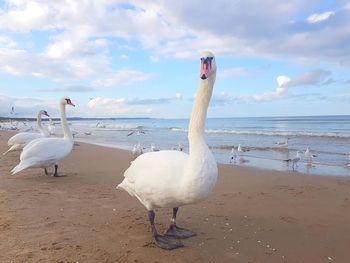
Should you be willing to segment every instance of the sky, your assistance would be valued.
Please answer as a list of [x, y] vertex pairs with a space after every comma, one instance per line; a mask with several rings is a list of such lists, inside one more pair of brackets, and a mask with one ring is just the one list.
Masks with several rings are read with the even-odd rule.
[[350, 1], [292, 0], [288, 1], [272, 0], [261, 1], [255, 0], [199, 0], [157, 1], [79, 0], [34, 1], [26, 0], [0, 1], [0, 116], [35, 117], [39, 109], [46, 109], [52, 117], [58, 117], [58, 102], [61, 97], [69, 97], [77, 106], [66, 110], [69, 117], [128, 117], [189, 118], [199, 81], [199, 60], [202, 51], [209, 50], [215, 54], [217, 67], [217, 77], [207, 117], [241, 117], [319, 115], [350, 115]]

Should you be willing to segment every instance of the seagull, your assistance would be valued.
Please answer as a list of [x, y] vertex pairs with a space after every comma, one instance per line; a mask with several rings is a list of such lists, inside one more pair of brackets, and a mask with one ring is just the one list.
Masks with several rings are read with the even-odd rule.
[[288, 145], [290, 138], [289, 137], [285, 140], [287, 141], [279, 141], [275, 142], [276, 145], [280, 147], [288, 147]]
[[299, 162], [301, 158], [299, 150], [298, 152], [297, 150], [296, 155], [293, 159], [292, 159], [283, 160], [287, 162], [287, 163], [292, 162], [292, 167], [293, 171], [296, 169], [294, 168], [298, 166], [298, 162]]
[[243, 155], [243, 151], [244, 152], [240, 144], [239, 144], [237, 149], [238, 155]]
[[137, 136], [141, 136], [139, 135], [144, 134], [146, 133], [143, 131], [141, 126], [138, 127], [134, 130], [127, 134], [127, 136], [130, 136], [136, 133]]
[[152, 152], [156, 152], [160, 150], [157, 148], [156, 149], [153, 143], [151, 145], [151, 150]]
[[183, 151], [183, 147], [180, 143], [175, 146], [170, 149], [172, 150]]
[[106, 125], [102, 124], [100, 123], [102, 122], [98, 122], [96, 125], [96, 127], [101, 128], [106, 128]]
[[230, 164], [231, 162], [232, 164], [232, 160], [235, 164], [237, 157], [237, 152], [234, 148], [234, 146], [231, 150]]
[[316, 155], [311, 154], [309, 147], [307, 147], [306, 152], [305, 150], [304, 155], [307, 161], [311, 163], [312, 162], [314, 157], [316, 157]]
[[142, 148], [140, 143], [134, 145], [132, 150], [132, 154], [135, 158], [142, 154], [143, 152]]

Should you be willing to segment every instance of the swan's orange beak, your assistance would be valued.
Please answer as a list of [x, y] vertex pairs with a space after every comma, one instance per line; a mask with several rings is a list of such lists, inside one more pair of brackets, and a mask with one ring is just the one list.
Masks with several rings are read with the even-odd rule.
[[213, 57], [207, 57], [205, 58], [201, 58], [201, 62], [200, 77], [202, 80], [206, 80], [212, 73], [212, 63]]

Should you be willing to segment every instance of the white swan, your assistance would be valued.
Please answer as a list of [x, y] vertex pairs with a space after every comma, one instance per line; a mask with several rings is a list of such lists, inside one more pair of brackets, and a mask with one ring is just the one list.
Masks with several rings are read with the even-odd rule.
[[60, 101], [60, 105], [61, 123], [63, 131], [64, 137], [62, 138], [41, 138], [33, 140], [29, 144], [25, 146], [21, 154], [20, 158], [20, 162], [17, 166], [12, 169], [11, 173], [15, 174], [27, 168], [44, 168], [46, 176], [48, 175], [47, 168], [54, 165], [55, 167], [55, 172], [53, 176], [58, 176], [57, 170], [58, 168], [58, 162], [65, 158], [71, 151], [73, 147], [73, 138], [66, 119], [66, 113], [65, 106], [70, 105], [75, 106], [69, 98], [62, 98]]
[[[204, 129], [208, 105], [211, 97], [216, 75], [216, 65], [214, 55], [210, 52], [203, 52], [200, 62], [200, 84], [195, 99], [189, 126], [188, 138], [189, 142], [189, 154], [179, 151], [166, 150], [157, 152], [149, 152], [142, 155], [137, 158], [124, 173], [125, 179], [117, 187], [125, 190], [132, 196], [136, 196], [141, 203], [145, 206], [148, 211], [149, 220], [152, 228], [152, 238], [154, 243], [158, 246], [164, 249], [172, 249], [184, 246], [180, 243], [172, 238], [186, 238], [196, 235], [191, 231], [180, 228], [176, 226], [176, 215], [179, 207], [182, 206], [199, 202], [205, 199], [212, 190], [216, 183], [218, 173], [217, 164], [204, 139]], [[173, 208], [173, 215], [170, 227], [164, 237], [158, 234], [154, 224], [155, 215], [154, 208]]]
[[16, 151], [20, 151], [31, 141], [38, 138], [47, 137], [49, 136], [49, 133], [43, 128], [41, 123], [42, 117], [42, 115], [49, 117], [48, 113], [44, 110], [40, 110], [37, 115], [37, 127], [39, 131], [39, 133], [31, 132], [24, 132], [18, 133], [10, 138], [8, 141], [8, 146], [10, 147], [7, 151], [2, 154], [5, 155], [9, 152]]

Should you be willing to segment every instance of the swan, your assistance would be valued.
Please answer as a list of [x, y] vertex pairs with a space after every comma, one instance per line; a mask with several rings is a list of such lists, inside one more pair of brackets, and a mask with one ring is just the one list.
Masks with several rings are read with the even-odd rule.
[[[202, 55], [200, 61], [200, 72], [199, 87], [196, 95], [189, 126], [188, 136], [189, 144], [189, 155], [181, 151], [168, 150], [164, 150], [156, 152], [149, 152], [141, 155], [131, 163], [130, 167], [124, 173], [124, 180], [116, 187], [123, 189], [128, 192], [131, 196], [135, 196], [145, 207], [148, 211], [148, 216], [152, 231], [152, 240], [160, 248], [169, 250], [184, 246], [173, 238], [187, 238], [196, 235], [194, 232], [177, 227], [176, 222], [177, 213], [180, 206], [197, 203], [203, 200], [209, 195], [216, 183], [218, 174], [217, 162], [205, 142], [204, 137], [204, 129], [208, 106], [211, 98], [216, 75], [216, 66], [214, 54], [206, 50]], [[170, 226], [165, 235], [159, 235], [154, 224], [155, 218], [154, 208], [172, 208], [173, 212]]]
[[49, 117], [49, 114], [44, 110], [40, 110], [37, 115], [37, 127], [39, 131], [39, 133], [31, 132], [24, 132], [18, 133], [10, 138], [8, 141], [8, 146], [10, 147], [7, 151], [2, 154], [5, 155], [9, 152], [16, 151], [20, 151], [31, 141], [38, 138], [47, 137], [49, 136], [49, 133], [43, 128], [41, 122], [43, 114], [44, 115], [48, 117]]
[[64, 136], [63, 138], [41, 138], [33, 140], [29, 144], [25, 146], [20, 156], [20, 162], [17, 166], [12, 169], [11, 173], [15, 174], [27, 168], [44, 168], [45, 172], [45, 175], [48, 175], [47, 168], [54, 165], [55, 169], [53, 176], [59, 176], [57, 172], [58, 166], [58, 162], [65, 158], [71, 151], [73, 147], [73, 137], [67, 123], [66, 116], [66, 105], [75, 106], [69, 98], [62, 98], [59, 103], [60, 107], [61, 123]]

